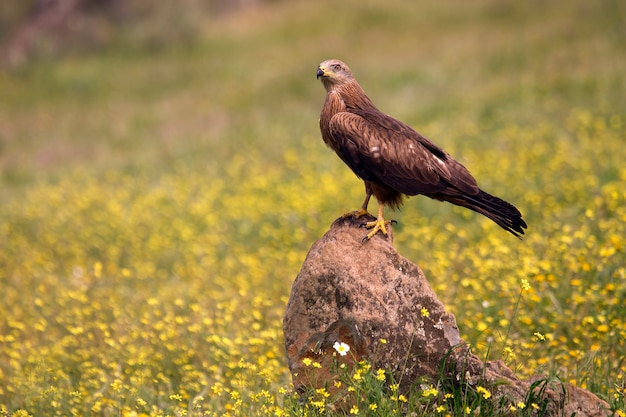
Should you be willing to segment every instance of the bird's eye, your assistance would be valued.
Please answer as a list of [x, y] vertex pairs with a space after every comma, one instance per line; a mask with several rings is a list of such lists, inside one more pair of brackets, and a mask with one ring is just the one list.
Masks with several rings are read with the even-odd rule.
[[335, 72], [342, 70], [342, 68], [340, 64], [334, 64], [332, 67]]

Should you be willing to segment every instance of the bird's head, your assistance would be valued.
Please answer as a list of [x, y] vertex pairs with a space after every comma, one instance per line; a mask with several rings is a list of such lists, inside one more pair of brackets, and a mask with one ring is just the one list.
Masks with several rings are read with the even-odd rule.
[[328, 60], [321, 63], [318, 68], [316, 75], [319, 80], [321, 77], [322, 82], [327, 90], [335, 85], [350, 81], [354, 79], [348, 66], [340, 60], [334, 59]]

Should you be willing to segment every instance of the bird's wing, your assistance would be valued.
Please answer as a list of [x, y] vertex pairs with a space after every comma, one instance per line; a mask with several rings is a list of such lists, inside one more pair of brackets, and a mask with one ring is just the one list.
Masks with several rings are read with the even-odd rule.
[[443, 191], [451, 186], [465, 193], [476, 194], [479, 190], [475, 180], [467, 169], [434, 144], [407, 125], [376, 110], [352, 110], [334, 114], [330, 122], [330, 132], [341, 154], [340, 156], [358, 176], [368, 181], [377, 181], [407, 195], [429, 194]]

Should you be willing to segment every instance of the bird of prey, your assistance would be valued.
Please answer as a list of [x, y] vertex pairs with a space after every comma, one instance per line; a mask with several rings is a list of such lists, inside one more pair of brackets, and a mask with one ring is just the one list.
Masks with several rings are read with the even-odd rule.
[[476, 181], [467, 169], [438, 146], [406, 124], [391, 117], [378, 110], [355, 79], [347, 65], [340, 60], [332, 59], [321, 63], [317, 70], [317, 78], [321, 80], [326, 90], [325, 102], [320, 115], [320, 129], [325, 144], [334, 150], [339, 156], [365, 184], [366, 196], [360, 210], [348, 213], [343, 217], [353, 216], [357, 218], [366, 215], [370, 198], [373, 194], [378, 203], [378, 220], [364, 224], [370, 231], [363, 240], [369, 240], [379, 231], [387, 235], [386, 225], [390, 223], [384, 220], [384, 205], [399, 209], [404, 196], [422, 195], [468, 208], [487, 217], [515, 236], [520, 237], [527, 226], [518, 209], [511, 204], [480, 189]]

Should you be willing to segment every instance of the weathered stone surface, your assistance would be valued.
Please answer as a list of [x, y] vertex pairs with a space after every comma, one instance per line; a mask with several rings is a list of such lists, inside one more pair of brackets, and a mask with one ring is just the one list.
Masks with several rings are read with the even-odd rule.
[[[524, 400], [532, 382], [519, 380], [501, 361], [484, 363], [469, 351], [467, 344], [461, 339], [454, 316], [448, 313], [431, 288], [419, 267], [400, 255], [394, 248], [391, 241], [378, 234], [369, 241], [361, 242], [366, 231], [358, 225], [364, 221], [347, 218], [336, 221], [328, 232], [312, 246], [293, 285], [283, 324], [288, 362], [296, 388], [313, 386], [319, 387], [332, 378], [328, 369], [335, 341], [341, 341], [350, 345], [357, 360], [366, 356], [375, 367], [392, 371], [402, 390], [408, 391], [413, 384], [426, 378], [437, 380], [443, 370], [444, 376], [452, 381], [465, 380], [475, 384], [480, 380], [504, 382], [495, 389], [494, 401], [504, 396], [515, 402]], [[555, 415], [559, 406], [567, 417], [575, 412], [577, 416], [607, 416], [608, 405], [590, 393], [572, 386], [566, 386], [566, 391], [547, 387], [544, 392]], [[309, 357], [322, 364], [321, 371], [313, 375], [302, 366], [302, 359]]]

